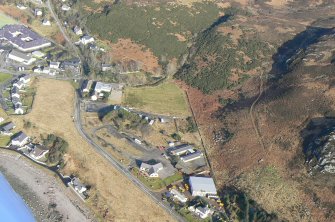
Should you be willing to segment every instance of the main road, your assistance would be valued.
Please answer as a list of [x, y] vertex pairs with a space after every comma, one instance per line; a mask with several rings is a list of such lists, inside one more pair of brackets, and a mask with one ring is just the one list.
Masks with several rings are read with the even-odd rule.
[[126, 176], [129, 180], [133, 182], [133, 184], [143, 191], [145, 193], [155, 202], [169, 213], [178, 221], [184, 222], [185, 221], [183, 217], [181, 216], [176, 212], [167, 204], [161, 201], [161, 199], [160, 195], [153, 192], [149, 189], [137, 178], [124, 166], [118, 162], [115, 158], [106, 151], [92, 140], [83, 129], [81, 122], [81, 118], [80, 99], [78, 94], [76, 91], [75, 95], [75, 99], [74, 122], [78, 132], [91, 146], [96, 152], [108, 160], [110, 164], [111, 164], [121, 173]]

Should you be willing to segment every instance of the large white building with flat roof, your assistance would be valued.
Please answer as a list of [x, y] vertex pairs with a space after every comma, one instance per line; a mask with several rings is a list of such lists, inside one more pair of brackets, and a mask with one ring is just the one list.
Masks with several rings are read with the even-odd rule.
[[215, 184], [213, 179], [209, 177], [196, 177], [192, 176], [189, 178], [189, 182], [191, 189], [192, 196], [201, 196], [203, 197], [209, 195], [217, 195], [217, 192]]

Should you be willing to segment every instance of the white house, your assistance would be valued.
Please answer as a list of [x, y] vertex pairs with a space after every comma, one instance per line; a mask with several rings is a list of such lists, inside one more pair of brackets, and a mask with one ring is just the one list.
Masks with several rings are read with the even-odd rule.
[[150, 177], [159, 177], [159, 176], [158, 172], [163, 169], [163, 167], [162, 163], [159, 163], [152, 165], [145, 163], [141, 163], [140, 170], [140, 171], [144, 172]]
[[192, 196], [200, 196], [204, 197], [207, 195], [217, 195], [217, 192], [215, 184], [213, 179], [209, 177], [200, 177], [190, 176], [189, 181], [189, 182], [191, 189]]
[[19, 115], [23, 115], [24, 114], [24, 110], [23, 109], [22, 104], [16, 104], [15, 106], [14, 104], [15, 111], [14, 109], [15, 114]]
[[52, 60], [49, 64], [50, 69], [59, 69], [60, 63], [61, 62], [52, 62]]
[[50, 68], [48, 67], [44, 67], [42, 71], [42, 73], [47, 74], [51, 73], [50, 72]]
[[45, 19], [42, 20], [42, 25], [47, 26], [51, 26], [51, 22], [49, 20]]
[[79, 26], [75, 26], [73, 29], [74, 33], [77, 35], [82, 35], [83, 34], [82, 30]]
[[18, 87], [14, 86], [11, 91], [11, 96], [12, 98], [17, 97], [15, 98], [20, 98], [19, 89]]
[[28, 143], [29, 139], [29, 138], [25, 133], [21, 131], [22, 132], [20, 132], [16, 135], [14, 137], [11, 142], [12, 144], [12, 145], [21, 147]]
[[31, 79], [29, 75], [24, 75], [20, 77], [19, 81], [23, 82], [24, 84], [28, 84], [29, 83]]
[[204, 219], [208, 217], [212, 212], [207, 206], [205, 207], [197, 207], [195, 210], [195, 214], [197, 214], [200, 218]]
[[21, 103], [20, 98], [14, 97], [12, 97], [12, 102], [14, 106], [19, 105], [23, 106], [22, 105], [22, 101]]
[[170, 193], [174, 196], [173, 197], [182, 203], [186, 203], [188, 199], [187, 197], [175, 189], [171, 189]]
[[40, 67], [34, 67], [33, 70], [34, 73], [42, 73], [43, 71], [44, 70]]
[[93, 80], [85, 80], [82, 85], [82, 92], [86, 93], [90, 92], [93, 82]]
[[81, 194], [82, 193], [86, 191], [88, 189], [80, 182], [79, 178], [75, 177], [71, 180], [70, 184], [71, 182], [71, 184], [77, 192]]
[[42, 158], [50, 151], [45, 147], [44, 146], [37, 144], [39, 145], [35, 145], [32, 151], [31, 151], [29, 155], [33, 158], [37, 160]]
[[22, 81], [18, 80], [20, 81], [15, 81], [17, 82], [13, 83], [13, 87], [17, 87], [19, 89], [23, 88], [25, 85]]
[[17, 62], [18, 62], [22, 63], [26, 65], [30, 65], [37, 60], [34, 58], [33, 58], [31, 54], [23, 53], [16, 50], [12, 50], [8, 55], [8, 58]]
[[38, 8], [37, 7], [34, 11], [35, 16], [42, 16], [43, 14], [42, 10]]
[[0, 122], [1, 124], [4, 120], [4, 118], [2, 117], [0, 117]]
[[61, 9], [64, 11], [69, 11], [71, 9], [70, 6], [69, 6], [65, 4], [63, 5], [62, 5]]
[[80, 38], [80, 42], [85, 45], [86, 45], [95, 41], [93, 37], [86, 35], [85, 35]]

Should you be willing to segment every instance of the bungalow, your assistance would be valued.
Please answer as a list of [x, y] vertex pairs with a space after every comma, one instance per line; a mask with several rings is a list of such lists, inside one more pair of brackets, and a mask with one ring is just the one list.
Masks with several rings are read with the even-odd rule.
[[74, 33], [77, 35], [82, 35], [83, 34], [82, 30], [79, 26], [75, 26], [73, 29]]
[[81, 194], [87, 190], [87, 188], [80, 182], [79, 178], [75, 177], [73, 179], [72, 177], [70, 184], [71, 182], [71, 184], [77, 192]]
[[26, 65], [30, 65], [37, 60], [31, 56], [33, 55], [29, 54], [20, 52], [16, 50], [12, 50], [8, 55], [8, 58], [14, 61], [22, 63]]
[[1, 134], [6, 135], [11, 135], [14, 133], [10, 132], [10, 131], [14, 129], [16, 127], [14, 123], [10, 122], [6, 124], [1, 128]]
[[14, 136], [14, 137], [11, 142], [12, 144], [12, 145], [21, 147], [28, 143], [29, 139], [29, 138], [25, 133], [21, 131], [22, 132], [20, 132]]
[[184, 156], [180, 157], [181, 160], [186, 163], [187, 162], [188, 162], [201, 158], [203, 155], [203, 153], [199, 151], [198, 151], [191, 153]]
[[200, 218], [204, 219], [208, 217], [212, 212], [207, 206], [205, 207], [197, 207], [195, 210], [195, 214], [197, 214]]
[[112, 85], [107, 83], [99, 82], [97, 82], [95, 86], [95, 87], [94, 91], [98, 93], [105, 92], [109, 92], [107, 93], [111, 92], [112, 88]]
[[34, 73], [43, 73], [43, 71], [43, 70], [45, 70], [40, 67], [34, 67], [33, 70]]
[[18, 87], [14, 86], [11, 91], [11, 95], [12, 99], [13, 97], [20, 98], [19, 89]]
[[82, 85], [82, 91], [83, 93], [87, 93], [90, 92], [93, 82], [93, 80], [85, 80]]
[[19, 105], [23, 106], [22, 105], [22, 103], [19, 98], [13, 97], [12, 98], [12, 102], [14, 106]]
[[20, 81], [15, 81], [17, 82], [13, 83], [13, 87], [17, 87], [19, 89], [23, 88], [25, 85], [22, 81], [18, 80]]
[[23, 115], [24, 114], [24, 110], [23, 109], [22, 104], [16, 104], [15, 106], [14, 104], [15, 111], [14, 109], [15, 114], [19, 115]]
[[51, 22], [49, 20], [45, 19], [42, 20], [42, 25], [47, 26], [51, 26]]
[[171, 189], [170, 193], [174, 196], [173, 197], [182, 203], [186, 203], [188, 199], [186, 196], [175, 189]]
[[179, 156], [188, 152], [193, 152], [194, 150], [194, 149], [191, 145], [185, 144], [178, 146], [171, 149], [170, 152], [172, 155], [176, 155]]
[[42, 16], [43, 14], [42, 10], [38, 8], [37, 7], [34, 11], [35, 16]]
[[71, 9], [70, 6], [69, 6], [65, 4], [63, 5], [62, 5], [61, 9], [64, 11], [69, 11]]
[[113, 67], [112, 65], [108, 64], [101, 64], [102, 70], [103, 72], [111, 70]]
[[85, 45], [86, 45], [95, 41], [93, 37], [86, 35], [85, 35], [80, 38], [80, 42]]
[[47, 148], [47, 147], [37, 144], [38, 145], [35, 145], [33, 149], [30, 153], [30, 156], [35, 159], [37, 160], [42, 158], [50, 151]]
[[50, 68], [48, 67], [44, 67], [42, 71], [42, 73], [47, 74], [51, 73], [50, 72]]
[[144, 172], [150, 177], [159, 177], [158, 172], [163, 169], [163, 167], [162, 163], [157, 163], [153, 165], [148, 164], [143, 162], [140, 167], [140, 171]]
[[25, 84], [29, 83], [31, 79], [29, 75], [22, 75], [19, 80]]
[[60, 63], [61, 62], [54, 62], [50, 61], [49, 65], [50, 69], [59, 69]]

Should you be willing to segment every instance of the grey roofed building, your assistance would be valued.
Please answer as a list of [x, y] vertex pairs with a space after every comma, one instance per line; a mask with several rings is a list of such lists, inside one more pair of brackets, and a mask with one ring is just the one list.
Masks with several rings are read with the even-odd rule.
[[94, 89], [94, 90], [99, 93], [102, 92], [110, 92], [112, 89], [112, 85], [108, 83], [98, 82], [97, 81]]
[[16, 141], [20, 143], [26, 140], [28, 137], [25, 133], [21, 131], [21, 132], [18, 133], [12, 140], [12, 141]]
[[16, 86], [14, 86], [11, 90], [11, 94], [18, 94], [19, 92], [19, 88]]
[[9, 122], [11, 123], [8, 123], [2, 127], [2, 131], [8, 132], [9, 131], [15, 128], [15, 124], [13, 122]]
[[208, 177], [198, 177], [190, 176], [189, 181], [192, 193], [192, 196], [205, 196], [209, 194], [216, 195], [217, 193], [217, 192], [214, 181], [212, 178]]
[[28, 61], [32, 58], [29, 54], [23, 53], [19, 51], [15, 50], [12, 50], [10, 53], [10, 55], [12, 55], [16, 57], [21, 58], [23, 60]]
[[200, 151], [195, 151], [197, 152], [191, 153], [181, 157], [181, 160], [184, 162], [189, 162], [193, 160], [201, 158], [203, 155]]
[[72, 186], [73, 184], [74, 189], [80, 193], [81, 193], [87, 190], [86, 186], [80, 182], [79, 178], [75, 177], [71, 180]]
[[69, 60], [61, 62], [60, 67], [63, 70], [68, 69], [72, 69], [79, 70], [80, 66], [80, 60], [78, 59], [72, 59], [74, 60]]
[[16, 97], [14, 97], [13, 96], [12, 101], [14, 105], [14, 106], [18, 104], [21, 104], [22, 106], [22, 103], [20, 99]]
[[158, 177], [158, 172], [163, 169], [163, 164], [161, 163], [157, 163], [153, 165], [152, 165], [142, 162], [140, 168], [140, 170], [145, 171], [147, 172], [150, 177]]
[[177, 146], [170, 149], [170, 153], [174, 155], [180, 155], [190, 151], [193, 151], [194, 150], [193, 146], [192, 146], [188, 144], [182, 144], [184, 145]]
[[27, 27], [23, 25], [17, 24], [13, 24], [9, 25], [5, 25], [3, 28], [0, 29], [0, 39], [6, 40], [10, 42], [13, 46], [24, 52], [31, 51], [42, 48], [46, 47], [51, 46], [51, 42], [42, 37]]

